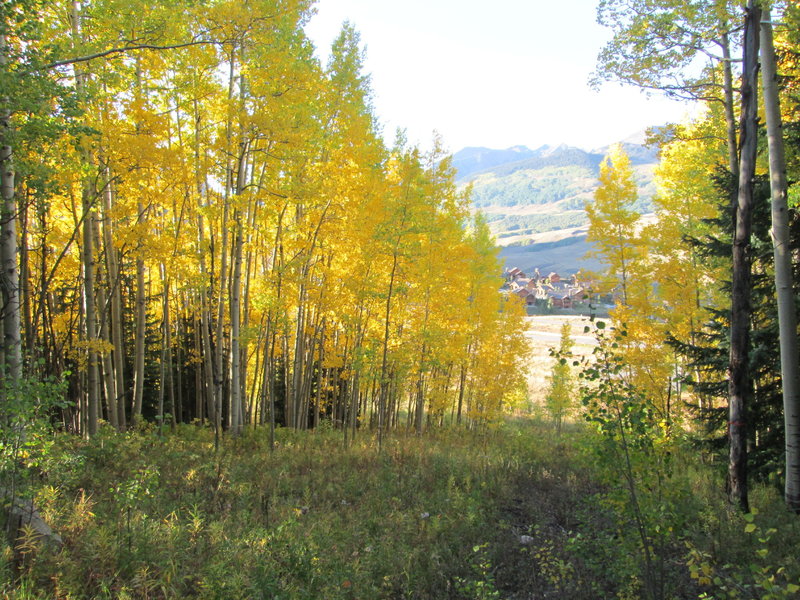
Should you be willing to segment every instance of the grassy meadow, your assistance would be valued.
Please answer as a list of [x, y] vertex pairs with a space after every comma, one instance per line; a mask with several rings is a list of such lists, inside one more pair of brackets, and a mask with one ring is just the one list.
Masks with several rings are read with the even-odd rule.
[[[88, 443], [72, 436], [56, 436], [34, 468], [36, 477], [30, 483], [38, 509], [64, 541], [59, 549], [23, 532], [15, 553], [7, 545], [2, 596], [13, 599], [66, 598], [364, 598], [647, 598], [646, 578], [658, 575], [664, 598], [788, 598], [799, 572], [792, 553], [800, 537], [797, 519], [782, 513], [780, 496], [768, 487], [755, 490], [753, 504], [763, 511], [751, 522], [726, 507], [720, 479], [714, 468], [700, 467], [686, 455], [678, 456], [669, 474], [670, 492], [653, 498], [650, 475], [640, 477], [640, 508], [647, 515], [648, 544], [656, 555], [657, 569], [647, 571], [626, 497], [602, 455], [597, 437], [576, 424], [557, 437], [547, 422], [521, 418], [480, 432], [446, 428], [423, 435], [389, 435], [380, 453], [371, 435], [362, 432], [346, 449], [340, 432], [324, 427], [312, 433], [278, 429], [276, 449], [270, 451], [267, 431], [248, 431], [239, 438], [225, 438], [217, 452], [211, 430], [188, 425], [162, 437], [152, 428], [121, 435], [107, 429]], [[768, 579], [787, 595], [763, 595]]]

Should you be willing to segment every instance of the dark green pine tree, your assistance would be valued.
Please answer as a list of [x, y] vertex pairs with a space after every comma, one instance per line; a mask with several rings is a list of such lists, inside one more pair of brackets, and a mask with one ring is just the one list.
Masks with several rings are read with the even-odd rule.
[[[772, 243], [769, 231], [771, 223], [769, 180], [760, 176], [755, 184], [754, 195], [755, 200], [751, 246], [752, 270], [752, 309], [750, 363], [753, 388], [747, 408], [749, 468], [753, 478], [764, 480], [771, 474], [781, 471], [784, 460], [783, 419], [783, 405], [780, 382], [780, 368], [777, 311], [775, 304]], [[714, 453], [723, 453], [727, 443], [727, 373], [729, 358], [729, 335], [730, 307], [716, 309], [693, 345], [673, 339], [669, 343], [689, 361], [686, 380], [700, 401], [692, 408], [705, 433], [696, 440], [699, 445]], [[729, 173], [721, 172], [714, 178], [724, 207], [718, 219], [709, 222], [717, 234], [690, 241], [709, 259], [729, 261], [734, 218], [730, 202], [732, 181]], [[791, 233], [792, 248], [800, 249], [800, 221], [793, 210]], [[730, 281], [721, 281], [720, 287], [729, 296], [731, 286]], [[795, 283], [800, 275], [800, 268], [795, 263]]]

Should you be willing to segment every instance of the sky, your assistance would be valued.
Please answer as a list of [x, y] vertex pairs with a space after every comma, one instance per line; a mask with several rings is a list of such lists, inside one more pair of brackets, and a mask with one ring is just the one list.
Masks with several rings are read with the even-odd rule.
[[600, 49], [610, 37], [610, 31], [596, 23], [596, 0], [317, 0], [317, 13], [305, 28], [325, 65], [330, 45], [346, 19], [359, 31], [367, 56], [364, 70], [371, 75], [374, 108], [390, 144], [397, 128], [405, 128], [409, 141], [429, 149], [436, 130], [452, 153], [468, 145], [500, 149], [522, 144], [531, 148], [562, 143], [590, 150], [621, 140], [649, 126], [682, 120], [689, 110], [685, 104], [646, 94], [634, 88], [608, 82], [595, 92], [588, 85]]

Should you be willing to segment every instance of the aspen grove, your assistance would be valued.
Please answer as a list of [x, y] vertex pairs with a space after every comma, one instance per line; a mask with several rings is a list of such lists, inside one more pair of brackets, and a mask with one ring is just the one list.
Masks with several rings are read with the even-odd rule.
[[418, 429], [448, 420], [474, 425], [492, 421], [519, 398], [525, 347], [518, 338], [523, 309], [499, 294], [499, 264], [486, 224], [469, 216], [467, 195], [455, 189], [453, 169], [438, 140], [427, 154], [408, 144], [400, 131], [392, 148], [385, 147], [373, 109], [357, 31], [345, 23], [323, 68], [302, 28], [314, 9], [311, 0], [176, 2], [11, 0], [1, 10], [4, 239], [17, 239], [17, 249], [4, 244], [4, 294], [3, 395], [14, 395], [18, 380], [52, 377], [65, 381], [69, 403], [57, 412], [65, 429], [92, 437], [102, 419], [122, 431], [144, 418], [166, 425], [197, 420], [234, 433], [255, 424], [308, 429], [327, 419], [350, 435], [366, 424], [381, 431], [401, 424]]

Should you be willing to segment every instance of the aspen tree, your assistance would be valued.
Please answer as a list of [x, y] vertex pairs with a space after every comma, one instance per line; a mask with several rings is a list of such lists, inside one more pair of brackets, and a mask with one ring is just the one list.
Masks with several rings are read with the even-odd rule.
[[589, 221], [587, 241], [594, 243], [596, 250], [589, 252], [608, 266], [608, 273], [620, 286], [622, 304], [628, 304], [629, 300], [630, 275], [631, 265], [638, 257], [642, 249], [637, 239], [636, 226], [640, 216], [632, 208], [637, 198], [637, 188], [630, 165], [630, 161], [620, 145], [614, 145], [600, 166], [600, 185], [595, 191], [593, 203], [587, 203], [586, 210]]
[[766, 8], [761, 19], [761, 62], [769, 155], [769, 165], [772, 194], [772, 233], [775, 269], [775, 282], [778, 310], [785, 437], [785, 500], [789, 509], [800, 514], [800, 360], [798, 352], [797, 320], [792, 278], [792, 263], [789, 240], [788, 190], [780, 106], [777, 85], [776, 63], [770, 10]]
[[[722, 104], [725, 116], [728, 166], [735, 178], [738, 171], [738, 150], [734, 103], [734, 78], [731, 35], [738, 27], [737, 19], [731, 12], [731, 4], [726, 0], [692, 0], [681, 2], [670, 0], [601, 0], [597, 8], [598, 23], [613, 30], [613, 37], [599, 53], [597, 70], [592, 83], [597, 86], [604, 80], [615, 80], [647, 90], [659, 91], [670, 97]], [[688, 67], [701, 60], [707, 65], [699, 76]]]
[[[87, 366], [87, 401], [84, 419], [85, 428], [83, 432], [88, 438], [97, 432], [100, 399], [97, 344], [98, 340], [96, 332], [97, 324], [95, 295], [94, 210], [94, 204], [97, 194], [90, 176], [87, 172], [83, 177], [81, 192], [82, 248], [83, 286], [83, 307], [86, 338]], [[73, 0], [71, 13], [73, 42], [75, 48], [83, 42], [81, 3], [77, 0]], [[88, 75], [80, 68], [75, 66], [74, 73], [78, 93], [84, 96], [88, 93], [86, 88]], [[93, 157], [85, 135], [81, 143], [81, 152], [84, 168], [88, 170], [93, 167]]]
[[428, 216], [424, 202], [424, 192], [421, 186], [423, 174], [417, 149], [405, 149], [405, 139], [400, 135], [388, 166], [391, 186], [386, 199], [382, 206], [375, 233], [375, 243], [388, 267], [387, 278], [385, 282], [383, 317], [383, 337], [381, 345], [380, 387], [377, 410], [378, 443], [382, 445], [383, 432], [387, 425], [392, 380], [390, 358], [390, 347], [398, 293], [405, 293], [405, 287], [402, 283], [405, 276], [405, 270], [415, 257], [417, 240], [422, 220]]
[[[0, 368], [5, 370], [4, 374], [13, 385], [22, 377], [22, 349], [19, 286], [16, 218], [17, 206], [15, 199], [15, 173], [11, 140], [11, 132], [9, 98], [0, 95], [0, 200], [2, 204], [0, 212], [0, 222], [2, 226], [0, 233], [0, 259], [2, 266], [2, 291], [3, 339]], [[0, 70], [5, 71], [8, 61], [6, 18], [2, 15], [0, 35]]]
[[549, 389], [546, 398], [546, 406], [555, 424], [557, 433], [561, 434], [563, 419], [567, 414], [574, 395], [574, 377], [571, 372], [570, 360], [572, 356], [572, 350], [574, 343], [571, 337], [571, 329], [569, 321], [564, 321], [561, 328], [559, 348], [556, 354], [556, 362], [552, 368], [551, 372]]
[[[713, 182], [716, 166], [725, 149], [717, 141], [721, 132], [716, 119], [709, 118], [686, 128], [687, 140], [673, 140], [662, 149], [660, 164], [656, 171], [658, 193], [654, 200], [658, 221], [648, 232], [649, 250], [653, 256], [652, 277], [658, 284], [658, 320], [663, 321], [663, 334], [679, 344], [695, 347], [699, 344], [714, 309], [725, 304], [716, 282], [725, 280], [729, 264], [724, 259], [702, 256], [694, 240], [703, 239], [712, 233], [710, 222], [719, 218], [718, 191]], [[713, 375], [700, 366], [691, 365], [691, 381], [701, 386]], [[702, 410], [711, 406], [712, 399], [695, 388], [696, 400]], [[682, 363], [679, 368], [683, 371], [688, 366]]]
[[113, 192], [114, 188], [110, 172], [110, 168], [106, 165], [103, 195], [103, 211], [102, 228], [105, 256], [105, 264], [108, 277], [111, 297], [110, 304], [110, 324], [113, 349], [110, 356], [113, 362], [112, 366], [114, 381], [114, 396], [109, 402], [115, 406], [111, 410], [115, 413], [116, 425], [119, 429], [124, 431], [126, 427], [126, 410], [125, 401], [126, 393], [124, 373], [125, 369], [125, 357], [122, 339], [123, 335], [121, 284], [117, 249], [114, 244], [114, 235], [112, 219]]
[[[409, 405], [418, 430], [441, 422], [457, 400], [471, 405], [472, 423], [486, 422], [510, 400], [491, 360], [493, 348], [504, 348], [509, 369], [517, 357], [498, 311], [496, 267], [462, 230], [467, 213], [440, 148], [426, 158], [401, 144], [390, 158], [378, 135], [356, 31], [347, 24], [334, 45], [329, 66], [323, 73], [301, 28], [312, 3], [223, 0], [197, 8], [162, 4], [81, 4], [80, 35], [54, 18], [65, 11], [49, 6], [45, 14], [54, 47], [70, 42], [70, 57], [54, 57], [50, 67], [65, 78], [71, 63], [80, 77], [83, 144], [74, 149], [65, 137], [52, 144], [59, 184], [23, 235], [36, 236], [28, 278], [43, 285], [27, 297], [32, 347], [41, 335], [59, 369], [93, 351], [103, 370], [84, 391], [103, 389], [79, 411], [88, 434], [103, 397], [107, 417], [122, 429], [128, 409], [134, 419], [153, 410], [181, 419], [183, 394], [195, 390], [194, 416], [210, 418], [221, 435], [222, 418], [234, 432], [248, 422], [280, 419], [297, 428], [317, 424], [329, 414], [349, 437], [369, 411], [379, 423], [379, 436], [400, 424], [399, 413]], [[125, 364], [125, 332], [130, 336], [131, 364]], [[223, 44], [205, 44], [212, 29]], [[438, 277], [450, 264], [455, 272], [441, 282]], [[151, 375], [160, 372], [160, 388], [149, 385]], [[182, 380], [181, 363], [195, 376]], [[466, 310], [477, 323], [461, 323]], [[122, 60], [107, 59], [133, 50]], [[161, 338], [160, 353], [151, 341]]]

